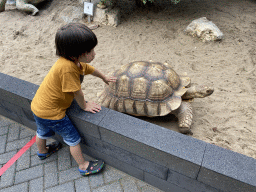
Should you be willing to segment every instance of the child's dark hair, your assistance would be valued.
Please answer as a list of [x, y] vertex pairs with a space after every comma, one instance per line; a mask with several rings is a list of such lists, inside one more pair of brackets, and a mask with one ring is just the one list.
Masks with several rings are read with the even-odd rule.
[[93, 31], [83, 24], [77, 23], [70, 23], [60, 28], [57, 32], [55, 38], [56, 51], [56, 55], [60, 56], [72, 61], [76, 58], [87, 52], [90, 52], [97, 44], [97, 39], [96, 35], [92, 32]]

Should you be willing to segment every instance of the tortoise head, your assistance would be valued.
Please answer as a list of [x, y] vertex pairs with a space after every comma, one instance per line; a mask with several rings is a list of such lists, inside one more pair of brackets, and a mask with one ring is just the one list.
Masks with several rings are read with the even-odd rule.
[[189, 99], [198, 98], [202, 98], [206, 97], [210, 95], [214, 92], [214, 88], [210, 87], [212, 86], [202, 85], [193, 85], [190, 87], [188, 87], [188, 89], [186, 93], [182, 96], [182, 99]]

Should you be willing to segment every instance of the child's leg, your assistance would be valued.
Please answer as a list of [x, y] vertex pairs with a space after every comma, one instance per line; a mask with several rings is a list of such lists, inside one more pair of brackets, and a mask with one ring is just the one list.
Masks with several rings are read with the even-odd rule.
[[87, 161], [85, 161], [84, 156], [83, 158], [82, 151], [80, 145], [80, 144], [75, 145], [77, 146], [70, 146], [70, 150], [71, 154], [79, 166], [79, 169], [84, 170], [86, 170], [89, 165], [89, 162]]
[[51, 122], [50, 120], [44, 119], [38, 117], [34, 114], [33, 113], [37, 126], [37, 131], [36, 142], [38, 150], [38, 153], [43, 154], [48, 153], [48, 151], [49, 147], [46, 147], [46, 139], [49, 138], [55, 134], [53, 130], [49, 129], [49, 126]]
[[41, 154], [48, 153], [48, 148], [46, 146], [46, 139], [40, 139], [37, 135], [36, 138], [36, 142], [39, 154], [40, 153]]
[[104, 161], [100, 160], [90, 161], [85, 161], [84, 157], [83, 156], [81, 148], [79, 142], [80, 144], [81, 139], [80, 135], [77, 130], [69, 119], [67, 115], [62, 119], [60, 121], [59, 119], [57, 124], [53, 127], [50, 129], [62, 136], [65, 143], [70, 146], [70, 150], [71, 154], [79, 166], [79, 170], [80, 174], [84, 176], [97, 173], [101, 171], [104, 165]]

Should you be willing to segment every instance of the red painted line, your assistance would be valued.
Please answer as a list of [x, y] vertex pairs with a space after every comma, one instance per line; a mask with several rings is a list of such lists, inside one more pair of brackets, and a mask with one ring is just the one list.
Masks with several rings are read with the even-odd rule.
[[19, 158], [34, 144], [36, 140], [36, 136], [35, 136], [21, 149], [20, 150], [20, 151], [13, 156], [0, 170], [0, 176], [2, 176], [2, 174], [12, 166], [18, 159]]

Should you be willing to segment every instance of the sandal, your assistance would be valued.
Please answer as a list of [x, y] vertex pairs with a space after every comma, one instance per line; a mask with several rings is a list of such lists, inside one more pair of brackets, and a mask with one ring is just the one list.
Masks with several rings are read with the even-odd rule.
[[43, 160], [50, 156], [52, 154], [58, 151], [62, 146], [63, 145], [59, 142], [55, 142], [53, 143], [48, 145], [45, 147], [49, 147], [48, 149], [48, 153], [40, 154], [37, 150], [37, 154], [40, 159]]
[[102, 169], [104, 166], [104, 161], [102, 160], [97, 160], [93, 161], [89, 161], [89, 165], [87, 169], [85, 170], [83, 170], [79, 169], [80, 174], [83, 176], [91, 175], [92, 174], [99, 173]]

